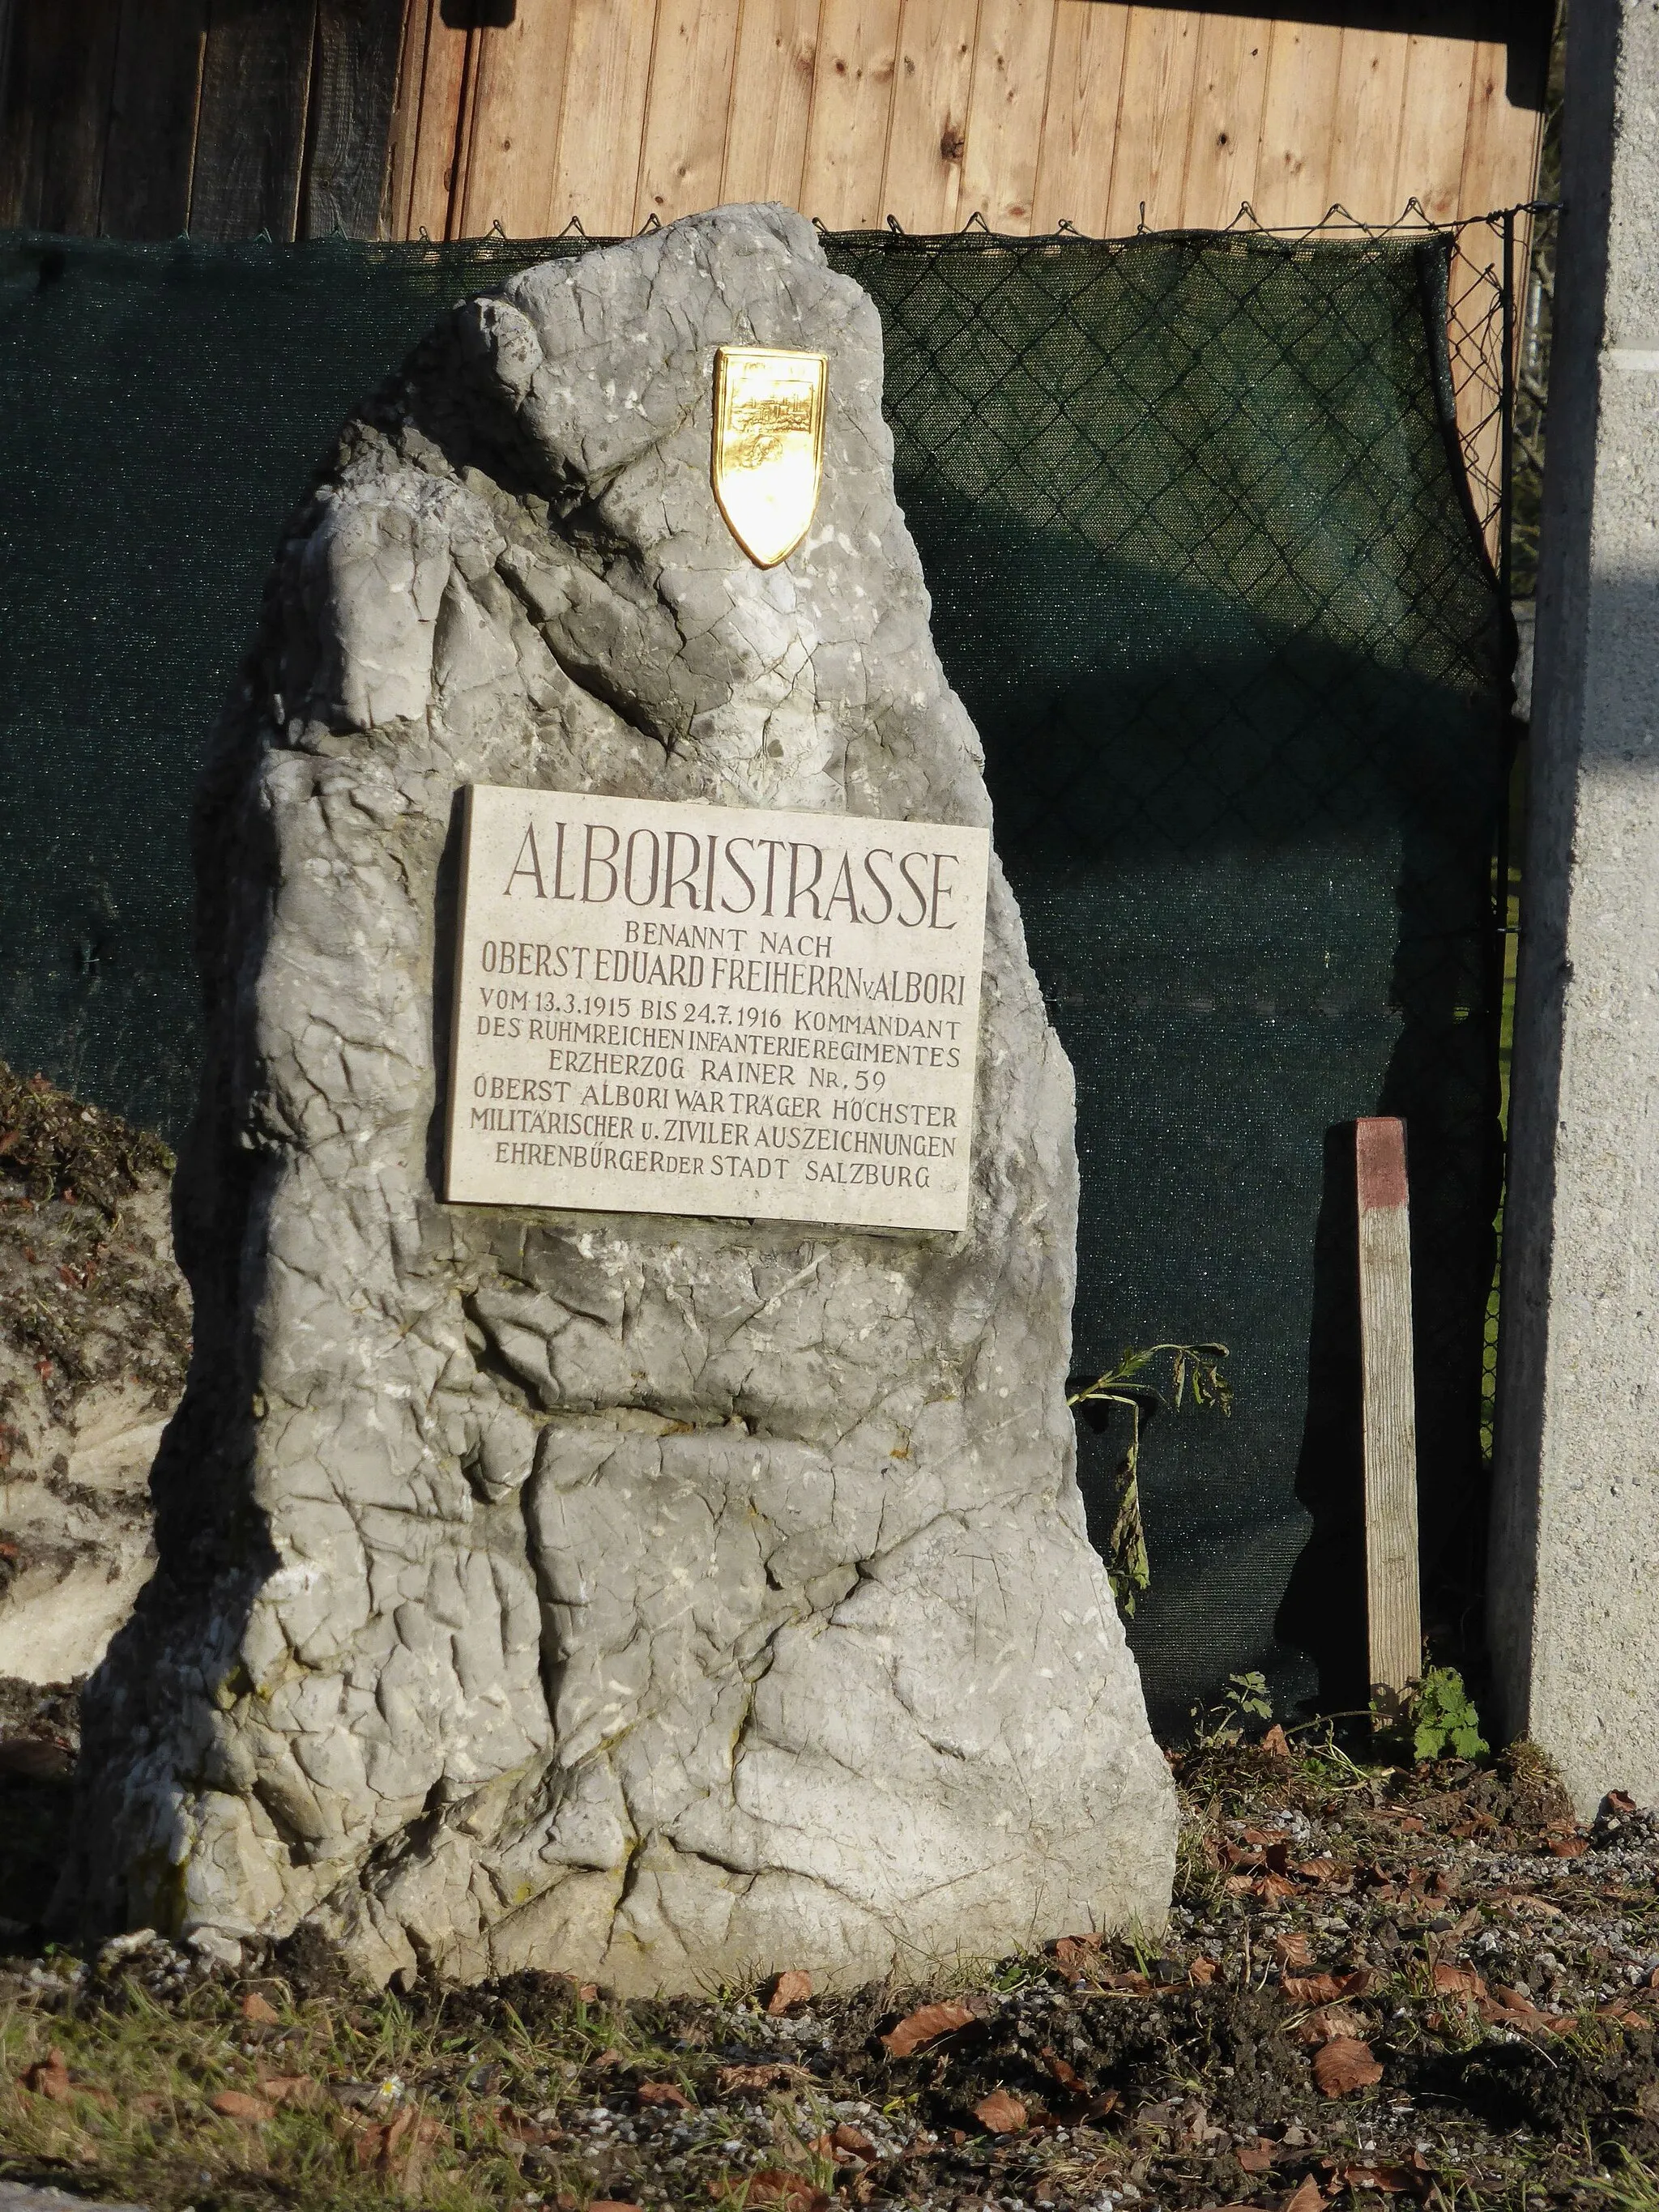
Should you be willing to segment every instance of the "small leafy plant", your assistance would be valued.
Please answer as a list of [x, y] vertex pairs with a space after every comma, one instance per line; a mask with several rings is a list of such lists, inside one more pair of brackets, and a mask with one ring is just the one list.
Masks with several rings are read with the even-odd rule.
[[1201, 1749], [1235, 1745], [1243, 1741], [1247, 1723], [1252, 1721], [1271, 1722], [1273, 1714], [1267, 1678], [1258, 1670], [1235, 1673], [1227, 1678], [1219, 1701], [1209, 1708], [1196, 1704], [1191, 1710], [1195, 1744]]
[[1474, 1759], [1486, 1754], [1490, 1747], [1480, 1732], [1479, 1716], [1456, 1668], [1430, 1668], [1407, 1695], [1405, 1715], [1413, 1731], [1413, 1757], [1419, 1762], [1440, 1759], [1450, 1753], [1460, 1758]]
[[[1128, 1408], [1133, 1419], [1129, 1447], [1116, 1472], [1117, 1498], [1106, 1549], [1109, 1579], [1121, 1613], [1132, 1617], [1138, 1595], [1150, 1587], [1150, 1568], [1138, 1491], [1139, 1457], [1144, 1425], [1160, 1410], [1177, 1411], [1188, 1397], [1194, 1407], [1215, 1405], [1224, 1415], [1231, 1413], [1231, 1385], [1220, 1364], [1229, 1357], [1228, 1347], [1218, 1344], [1165, 1343], [1121, 1352], [1115, 1366], [1067, 1398], [1070, 1407], [1111, 1404]], [[1136, 1382], [1159, 1358], [1168, 1355], [1170, 1364], [1167, 1389], [1159, 1389], [1150, 1379]]]

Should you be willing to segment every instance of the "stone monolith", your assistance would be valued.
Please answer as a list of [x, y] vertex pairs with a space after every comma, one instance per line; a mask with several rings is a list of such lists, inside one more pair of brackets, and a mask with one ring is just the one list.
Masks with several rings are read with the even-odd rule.
[[[1076, 1194], [1072, 1073], [1044, 1015], [1012, 897], [994, 866], [985, 959], [970, 1228], [954, 1235], [443, 1205], [440, 1178], [459, 788], [472, 782], [970, 823], [989, 819], [975, 735], [934, 655], [921, 570], [894, 496], [877, 312], [791, 212], [744, 207], [527, 271], [452, 314], [345, 432], [281, 544], [258, 635], [205, 778], [195, 827], [210, 1056], [177, 1192], [178, 1245], [197, 1300], [191, 1378], [156, 1466], [158, 1571], [89, 1691], [79, 1886], [92, 1923], [154, 1924], [218, 1948], [313, 1923], [374, 1979], [556, 1968], [639, 1993], [787, 1965], [842, 1984], [1094, 1927], [1161, 1922], [1170, 1897], [1176, 1808], [1103, 1568], [1086, 1540], [1066, 1399]], [[809, 537], [781, 568], [751, 566], [710, 495], [710, 370], [720, 343], [821, 349], [830, 361], [823, 489]]]

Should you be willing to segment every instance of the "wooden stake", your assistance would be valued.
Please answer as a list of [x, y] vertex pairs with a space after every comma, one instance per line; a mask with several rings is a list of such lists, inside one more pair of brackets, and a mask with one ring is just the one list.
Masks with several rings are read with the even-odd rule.
[[1373, 1697], [1386, 1708], [1395, 1707], [1407, 1683], [1420, 1675], [1421, 1643], [1409, 1220], [1404, 1123], [1396, 1118], [1361, 1118], [1356, 1124], [1358, 1277], [1361, 1332], [1369, 1668]]

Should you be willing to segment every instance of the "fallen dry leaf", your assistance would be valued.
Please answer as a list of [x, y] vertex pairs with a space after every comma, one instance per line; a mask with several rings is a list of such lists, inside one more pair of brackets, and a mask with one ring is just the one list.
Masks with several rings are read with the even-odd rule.
[[241, 1996], [240, 2007], [242, 2020], [252, 2024], [267, 2026], [280, 2024], [280, 2014], [264, 1996], [254, 1990], [249, 1990]]
[[1326, 1887], [1352, 1879], [1352, 1869], [1328, 1856], [1322, 1855], [1311, 1860], [1298, 1863], [1294, 1869], [1295, 1873], [1304, 1880]]
[[1076, 2096], [1087, 2094], [1087, 2085], [1077, 2070], [1049, 2046], [1044, 2045], [1040, 2054], [1043, 2063], [1053, 2078], [1060, 2087]]
[[953, 2001], [928, 2004], [905, 2016], [880, 2039], [893, 2057], [904, 2057], [943, 2037], [974, 2024], [977, 2015], [965, 2004]]
[[999, 2087], [973, 2107], [975, 2116], [988, 2132], [999, 2135], [1018, 2133], [1029, 2125], [1029, 2114], [1024, 2102]]
[[764, 2169], [750, 2178], [746, 2202], [749, 2206], [776, 2206], [787, 2208], [787, 2212], [826, 2212], [831, 2199], [806, 2176], [779, 2169]]
[[46, 2058], [27, 2068], [21, 2077], [23, 2087], [33, 2094], [44, 2096], [54, 2101], [67, 2102], [72, 2094], [71, 2084], [64, 2055], [60, 2049], [52, 2046]]
[[1608, 1792], [1603, 1801], [1602, 1809], [1604, 1813], [1623, 1817], [1634, 1813], [1638, 1808], [1636, 1801], [1623, 1790], [1614, 1790]]
[[1426, 2177], [1412, 2167], [1401, 2165], [1352, 2164], [1340, 2167], [1334, 2177], [1337, 2183], [1352, 2190], [1369, 2189], [1385, 2193], [1415, 2192], [1424, 2186]]
[[666, 2081], [647, 2081], [639, 2084], [635, 2093], [640, 2105], [649, 2106], [672, 2106], [684, 2110], [691, 2110], [691, 2101], [676, 2084]]
[[1342, 1994], [1337, 1978], [1328, 1972], [1311, 1975], [1285, 1975], [1281, 1980], [1281, 1989], [1285, 1996], [1293, 2003], [1316, 2005], [1334, 2002]]
[[1528, 1993], [1523, 1990], [1500, 1984], [1493, 1985], [1492, 1993], [1498, 2005], [1509, 2011], [1523, 2015], [1538, 2014], [1539, 2010]]
[[1305, 2045], [1316, 2045], [1343, 2039], [1363, 2039], [1366, 2033], [1366, 2024], [1356, 2014], [1341, 2005], [1328, 2005], [1310, 2013], [1291, 2030], [1296, 2039]]
[[602, 2200], [591, 2200], [587, 2212], [640, 2212], [640, 2209], [630, 2201], [605, 2199]]
[[580, 1984], [577, 1992], [579, 2000], [584, 2003], [591, 2003], [597, 2001], [599, 1993], [598, 1984], [590, 1982]]
[[1462, 1996], [1474, 2000], [1488, 1995], [1485, 1979], [1473, 1968], [1457, 1967], [1448, 1963], [1437, 1961], [1431, 1968], [1432, 1986], [1437, 1993]]
[[1494, 1815], [1482, 1808], [1477, 1808], [1470, 1816], [1450, 1827], [1449, 1832], [1456, 1840], [1468, 1840], [1478, 1835], [1494, 1832], [1500, 1825]]
[[1219, 1971], [1219, 1962], [1214, 1958], [1200, 1954], [1189, 1963], [1188, 1970], [1188, 1981], [1194, 1985], [1204, 1986], [1214, 1981]]
[[1508, 2008], [1489, 1997], [1478, 2001], [1477, 2008], [1480, 2017], [1487, 2025], [1505, 2027], [1518, 2029], [1528, 2029], [1539, 2027], [1544, 2024], [1543, 2016], [1530, 2009], [1523, 2012]]
[[799, 1970], [786, 1970], [775, 1978], [766, 2007], [768, 2014], [774, 2016], [784, 2014], [793, 2005], [807, 2002], [812, 1996], [812, 1983], [810, 1974]]
[[1281, 1724], [1275, 1722], [1266, 1732], [1261, 1741], [1261, 1749], [1269, 1756], [1283, 1763], [1288, 1763], [1291, 1755], [1290, 1744]]
[[1053, 1948], [1056, 1962], [1065, 1972], [1074, 1975], [1088, 1968], [1101, 1947], [1101, 1939], [1097, 1936], [1064, 1936], [1057, 1940]]
[[1382, 2081], [1383, 2069], [1365, 2041], [1349, 2036], [1340, 2036], [1326, 2043], [1316, 2055], [1312, 2064], [1316, 2082], [1322, 2094], [1329, 2099], [1345, 2096]]
[[1320, 2212], [1324, 2202], [1324, 2194], [1316, 2179], [1310, 2174], [1283, 2200], [1281, 2212]]
[[258, 2082], [259, 2094], [278, 2106], [290, 2106], [302, 2109], [314, 2109], [327, 2102], [326, 2092], [320, 2082], [308, 2075], [262, 2075]]
[[1310, 1937], [1303, 1931], [1295, 1931], [1276, 1936], [1272, 1940], [1272, 1948], [1283, 1966], [1298, 1966], [1312, 1965], [1312, 1954]]
[[27, 2069], [21, 2078], [24, 2088], [57, 2102], [68, 2102], [75, 2099], [83, 2099], [106, 2111], [114, 2110], [117, 2102], [111, 2092], [81, 2081], [71, 2080], [62, 2051], [55, 2047], [50, 2051], [47, 2059]]
[[356, 2140], [355, 2156], [360, 2168], [374, 2170], [395, 2181], [406, 2195], [414, 2195], [427, 2154], [434, 2145], [445, 2139], [446, 2130], [436, 2120], [421, 2114], [412, 2106], [404, 2106], [385, 2124], [372, 2124], [364, 2128]]
[[527, 2117], [508, 2112], [499, 2118], [498, 2124], [503, 2133], [529, 2148], [545, 2148], [562, 2145], [568, 2141], [568, 2134], [554, 2126], [542, 2124]]
[[1588, 1838], [1574, 1835], [1550, 1839], [1547, 1848], [1551, 1855], [1562, 1859], [1575, 1858], [1587, 1853], [1589, 1848]]
[[721, 2095], [752, 2091], [762, 2091], [791, 2083], [808, 2083], [817, 2079], [805, 2068], [781, 2062], [757, 2063], [739, 2063], [723, 2066], [718, 2069], [716, 2079], [718, 2091]]
[[1179, 2133], [1181, 2140], [1200, 2147], [1224, 2137], [1227, 2130], [1212, 2120], [1201, 2101], [1194, 2098], [1188, 2106]]
[[877, 2147], [863, 2131], [848, 2123], [841, 2123], [830, 2133], [819, 2139], [825, 2154], [839, 2163], [855, 2162], [873, 2163], [880, 2157]]
[[214, 2094], [210, 2100], [210, 2109], [219, 2116], [244, 2123], [261, 2124], [275, 2118], [276, 2106], [262, 2097], [234, 2089], [226, 2089]]
[[1255, 2142], [1237, 2146], [1235, 2154], [1241, 2166], [1249, 2173], [1260, 2174], [1270, 2172], [1277, 2154], [1277, 2147], [1265, 2139], [1258, 2139]]

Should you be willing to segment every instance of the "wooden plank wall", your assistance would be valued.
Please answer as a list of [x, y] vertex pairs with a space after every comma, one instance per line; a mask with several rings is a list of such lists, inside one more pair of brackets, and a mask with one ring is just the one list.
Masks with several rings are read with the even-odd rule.
[[[355, 234], [361, 236], [550, 235], [576, 218], [592, 234], [616, 234], [728, 199], [776, 198], [837, 227], [951, 230], [976, 215], [994, 230], [1024, 234], [1068, 221], [1090, 234], [1228, 222], [1247, 200], [1269, 225], [1316, 223], [1334, 201], [1370, 222], [1390, 220], [1413, 195], [1439, 221], [1529, 198], [1537, 160], [1539, 114], [1507, 97], [1510, 56], [1502, 40], [1286, 19], [1099, 0], [0, 0], [0, 37], [10, 20], [0, 114], [0, 223], [127, 237]], [[1401, 7], [1399, 17], [1493, 28], [1493, 10]], [[1290, 12], [1375, 21], [1379, 8], [1333, 3]]]
[[5, 0], [4, 83], [0, 92], [0, 225], [144, 240], [190, 233], [209, 240], [330, 234], [384, 235], [390, 135], [402, 40], [404, 0]]
[[779, 198], [837, 228], [872, 228], [890, 216], [911, 232], [952, 230], [975, 215], [1002, 233], [1042, 232], [1066, 220], [1090, 234], [1226, 223], [1246, 200], [1268, 225], [1315, 224], [1335, 201], [1366, 222], [1388, 222], [1414, 196], [1436, 221], [1482, 212], [1531, 197], [1539, 145], [1539, 113], [1508, 98], [1509, 49], [1495, 40], [1091, 0], [520, 0], [511, 23], [465, 29], [453, 0], [413, 0], [393, 139], [389, 224], [394, 235], [552, 234], [576, 218], [591, 234], [617, 234], [730, 199]]

